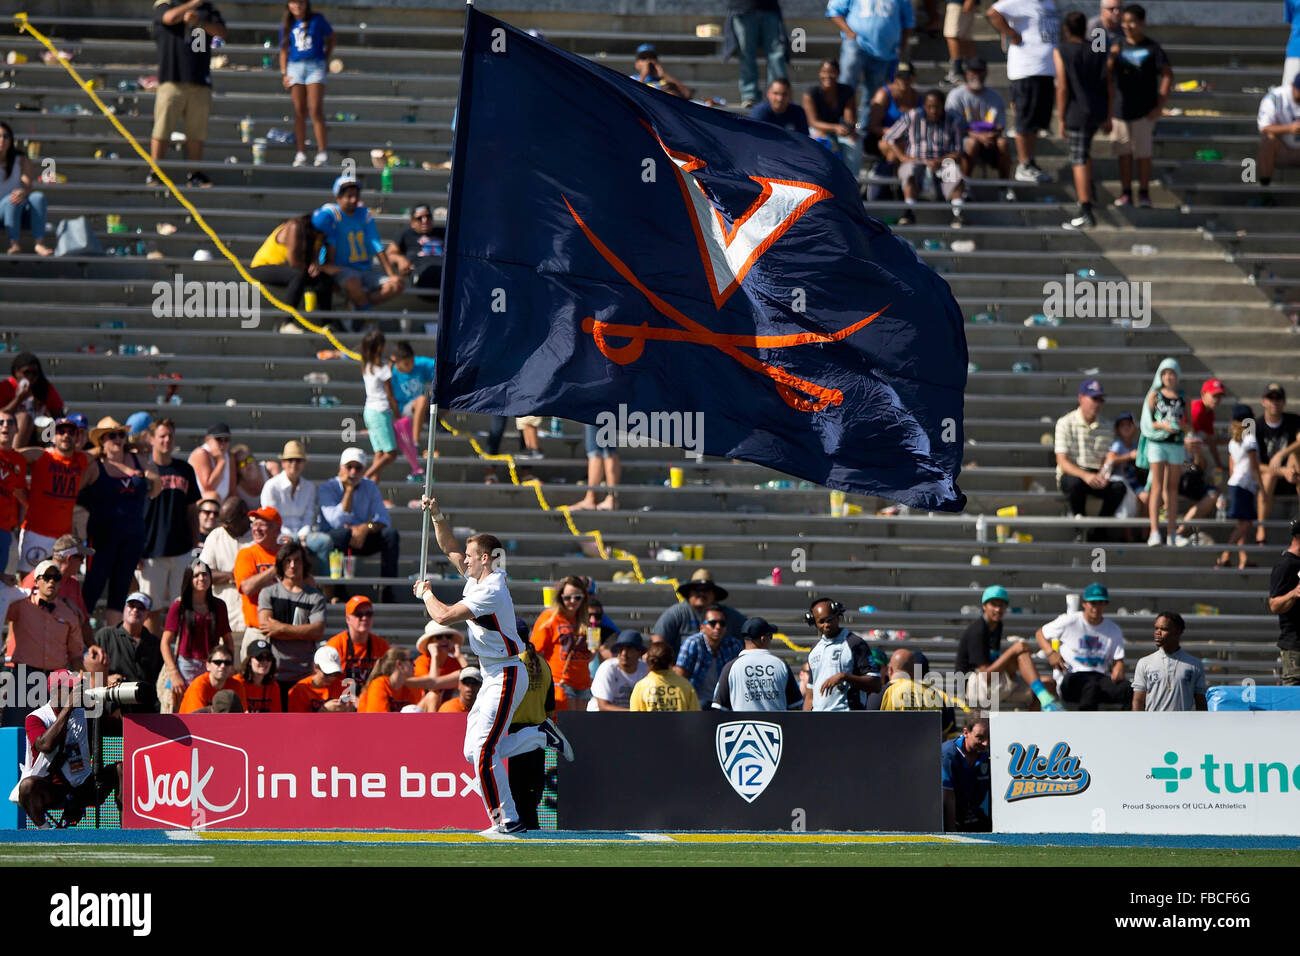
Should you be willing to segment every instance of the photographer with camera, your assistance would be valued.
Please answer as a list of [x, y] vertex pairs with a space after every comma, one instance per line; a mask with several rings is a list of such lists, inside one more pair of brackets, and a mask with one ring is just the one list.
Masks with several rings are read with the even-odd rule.
[[19, 804], [38, 829], [49, 829], [52, 825], [45, 816], [49, 810], [62, 810], [61, 827], [76, 825], [88, 807], [100, 805], [114, 791], [119, 811], [121, 807], [121, 762], [95, 769], [92, 764], [90, 739], [82, 698], [81, 675], [58, 669], [47, 677], [51, 701], [29, 714], [25, 720], [26, 754], [19, 783], [10, 794], [10, 800]]
[[684, 99], [691, 99], [693, 90], [666, 72], [660, 64], [655, 46], [650, 43], [642, 43], [637, 48], [634, 63], [636, 71], [630, 78]]

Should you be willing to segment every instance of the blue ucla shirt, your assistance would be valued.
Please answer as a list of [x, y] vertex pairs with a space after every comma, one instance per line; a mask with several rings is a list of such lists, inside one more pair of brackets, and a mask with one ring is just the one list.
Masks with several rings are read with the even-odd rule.
[[435, 359], [421, 356], [413, 358], [414, 366], [410, 374], [403, 373], [394, 366], [392, 371], [391, 386], [399, 408], [425, 393], [434, 379]]
[[[324, 16], [314, 12], [308, 20], [298, 20], [292, 25], [287, 57], [290, 62], [325, 60], [326, 39], [333, 34], [332, 28]], [[280, 45], [284, 44], [283, 26], [280, 35]]]
[[384, 249], [373, 216], [366, 206], [359, 203], [352, 216], [345, 216], [337, 203], [326, 203], [312, 215], [312, 225], [326, 235], [326, 245], [335, 249], [334, 264], [360, 270], [370, 270], [372, 257]]

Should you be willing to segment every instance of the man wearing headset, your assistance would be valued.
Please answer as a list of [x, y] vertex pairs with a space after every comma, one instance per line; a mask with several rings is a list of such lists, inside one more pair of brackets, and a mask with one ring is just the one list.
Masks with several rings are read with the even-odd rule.
[[844, 608], [837, 600], [823, 598], [815, 601], [805, 615], [805, 621], [817, 630], [821, 638], [811, 651], [808, 660], [813, 692], [811, 703], [805, 703], [805, 709], [820, 711], [864, 710], [867, 694], [880, 690], [880, 676], [869, 645], [862, 637], [840, 626]]

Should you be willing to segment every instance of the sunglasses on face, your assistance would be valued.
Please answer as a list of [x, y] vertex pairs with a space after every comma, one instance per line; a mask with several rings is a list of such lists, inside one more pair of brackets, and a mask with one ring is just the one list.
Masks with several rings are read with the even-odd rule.
[[200, 512], [201, 515], [215, 517], [219, 515], [219, 511], [212, 509], [202, 509]]
[[714, 627], [720, 627], [725, 625], [725, 619], [710, 619], [703, 622], [705, 626]]
[[567, 602], [570, 601], [581, 601], [584, 595], [580, 594], [568, 594], [562, 595], [562, 600]]
[[11, 418], [0, 419], [0, 427], [12, 428], [16, 426], [16, 420]]
[[126, 437], [126, 432], [111, 432], [103, 434], [103, 441], [124, 441]]
[[211, 666], [222, 667], [231, 666], [233, 662], [229, 659], [213, 659], [208, 662]]
[[345, 468], [348, 471], [362, 471], [362, 465], [354, 462], [346, 465]]
[[274, 656], [271, 654], [263, 654], [255, 657], [255, 660], [262, 662], [268, 663], [274, 661]]
[[413, 221], [429, 220], [433, 217], [429, 214], [425, 213], [423, 214], [419, 214], [412, 217]]
[[214, 436], [216, 441], [223, 444], [229, 443], [231, 439], [230, 436]]
[[77, 426], [73, 425], [56, 426], [55, 433], [56, 435], [67, 434], [74, 434], [77, 430]]
[[62, 578], [62, 573], [51, 571], [42, 576], [41, 580], [54, 583], [60, 582]]
[[373, 617], [373, 611], [364, 611], [362, 612], [356, 612], [353, 616], [359, 619], [368, 619]]

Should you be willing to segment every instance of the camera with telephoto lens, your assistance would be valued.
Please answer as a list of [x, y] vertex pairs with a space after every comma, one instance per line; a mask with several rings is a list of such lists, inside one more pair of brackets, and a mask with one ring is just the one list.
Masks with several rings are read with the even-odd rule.
[[106, 709], [148, 701], [148, 686], [139, 682], [123, 682], [114, 686], [83, 688], [82, 699], [85, 704], [92, 705], [100, 702]]

